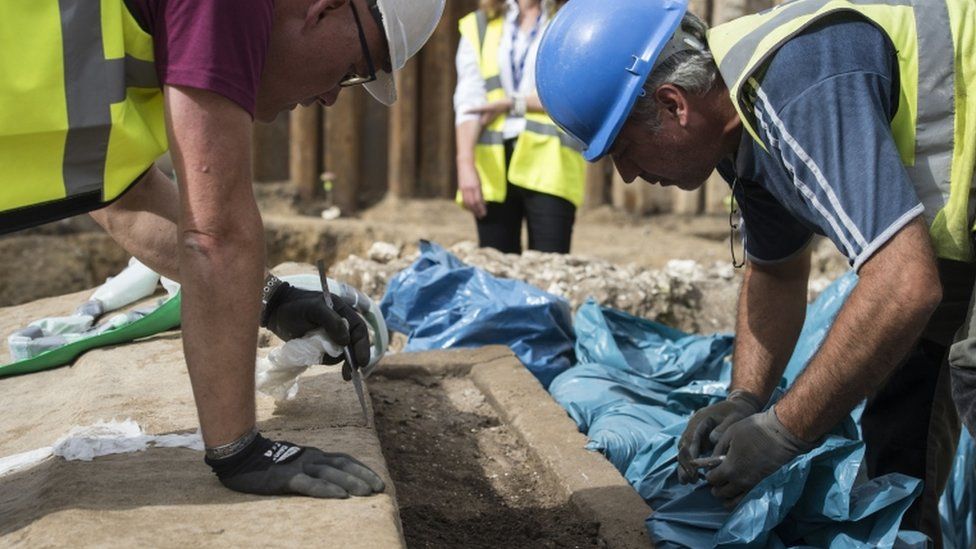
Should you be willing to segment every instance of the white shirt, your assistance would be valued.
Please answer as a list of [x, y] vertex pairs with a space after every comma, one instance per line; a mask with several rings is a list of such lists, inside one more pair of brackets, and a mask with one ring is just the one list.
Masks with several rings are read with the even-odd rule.
[[[500, 80], [506, 96], [510, 97], [515, 94], [511, 55], [514, 47], [516, 63], [527, 52], [521, 81], [517, 92], [523, 96], [536, 94], [535, 67], [538, 48], [548, 20], [545, 5], [541, 6], [542, 15], [539, 21], [539, 28], [530, 42], [531, 29], [514, 32], [518, 25], [519, 8], [516, 0], [508, 0], [508, 9], [504, 17], [504, 27], [500, 46], [497, 53], [500, 72]], [[458, 80], [454, 96], [455, 120], [456, 126], [472, 120], [477, 120], [479, 116], [465, 113], [469, 109], [487, 104], [485, 82], [482, 76], [476, 46], [462, 36], [457, 52], [456, 65]], [[525, 118], [508, 116], [502, 129], [505, 140], [517, 137], [525, 129]]]

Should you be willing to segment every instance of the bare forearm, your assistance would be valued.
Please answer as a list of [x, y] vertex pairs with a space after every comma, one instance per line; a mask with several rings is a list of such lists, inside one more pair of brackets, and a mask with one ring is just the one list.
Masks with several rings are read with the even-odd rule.
[[119, 199], [105, 208], [92, 212], [91, 216], [130, 254], [158, 273], [175, 280], [179, 279], [178, 231], [177, 226], [179, 211], [179, 193], [176, 183], [167, 178], [158, 168], [152, 167], [144, 177]]
[[180, 188], [179, 244], [178, 251], [183, 298], [182, 321], [184, 350], [205, 443], [209, 446], [221, 445], [236, 439], [253, 427], [255, 421], [254, 374], [261, 285], [265, 262], [262, 224], [251, 186], [250, 166], [251, 120], [245, 111], [227, 99], [207, 91], [166, 86], [168, 126]]
[[471, 120], [456, 126], [456, 136], [457, 164], [461, 167], [474, 167], [474, 152], [481, 130], [481, 124], [476, 120]]
[[185, 353], [205, 441], [211, 446], [229, 442], [254, 424], [254, 369], [258, 319], [260, 312], [259, 296], [264, 272], [264, 249], [261, 220], [256, 208], [248, 211], [237, 210], [235, 224], [225, 232], [210, 234], [191, 229], [183, 230], [179, 256], [183, 296], [182, 322]]
[[821, 349], [788, 393], [777, 406], [777, 414], [785, 426], [796, 435], [808, 441], [815, 440], [827, 432], [852, 410], [855, 405], [875, 391], [902, 360], [917, 340], [941, 298], [941, 290], [936, 263], [929, 244], [927, 230], [920, 220], [904, 229], [862, 267], [858, 284], [839, 314]]
[[797, 341], [805, 316], [807, 282], [809, 271], [809, 254], [805, 254], [775, 269], [759, 268], [751, 263], [747, 269], [739, 299], [732, 385], [733, 389], [744, 389], [766, 401], [779, 382]]
[[777, 408], [781, 420], [793, 433], [808, 441], [815, 440], [832, 428], [862, 400], [879, 387], [882, 382], [907, 353], [923, 329], [928, 317], [894, 296], [885, 288], [861, 281], [838, 316], [822, 348]]

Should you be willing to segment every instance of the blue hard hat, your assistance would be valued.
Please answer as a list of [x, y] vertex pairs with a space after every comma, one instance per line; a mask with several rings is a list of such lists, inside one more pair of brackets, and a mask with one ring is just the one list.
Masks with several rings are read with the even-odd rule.
[[661, 52], [679, 25], [687, 9], [687, 0], [571, 0], [559, 12], [547, 29], [539, 47], [536, 69], [537, 90], [545, 111], [562, 129], [585, 145], [584, 157], [591, 162], [607, 153], [636, 101]]

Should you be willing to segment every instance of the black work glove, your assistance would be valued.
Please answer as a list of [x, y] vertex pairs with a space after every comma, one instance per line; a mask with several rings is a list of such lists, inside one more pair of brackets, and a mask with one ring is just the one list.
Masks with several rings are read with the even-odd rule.
[[717, 443], [713, 453], [726, 456], [721, 464], [707, 473], [706, 480], [713, 486], [712, 494], [723, 501], [725, 507], [732, 508], [754, 487], [761, 481], [797, 456], [808, 452], [820, 444], [803, 441], [791, 433], [779, 420], [773, 407], [763, 413], [757, 413], [731, 426]]
[[678, 480], [683, 484], [695, 482], [699, 479], [699, 474], [697, 460], [715, 446], [728, 428], [735, 423], [760, 411], [763, 406], [758, 397], [744, 390], [734, 390], [722, 401], [698, 410], [690, 419], [679, 441], [678, 464]]
[[222, 459], [213, 460], [205, 458], [224, 486], [232, 490], [245, 493], [264, 495], [296, 494], [319, 498], [346, 498], [350, 495], [367, 496], [384, 491], [385, 485], [381, 478], [360, 462], [345, 454], [337, 453], [326, 453], [314, 447], [302, 447], [284, 441], [274, 442], [258, 434], [253, 442], [235, 455]]
[[[333, 310], [327, 306], [321, 292], [300, 289], [283, 282], [269, 300], [262, 315], [262, 326], [266, 327], [285, 341], [302, 337], [312, 330], [324, 329], [330, 340], [338, 345], [350, 347], [355, 365], [344, 364], [342, 372], [344, 380], [351, 380], [351, 366], [361, 368], [367, 365], [370, 359], [370, 344], [368, 328], [363, 318], [350, 306], [337, 295], [332, 294]], [[332, 357], [325, 355], [322, 361], [327, 364], [339, 364], [345, 357]]]

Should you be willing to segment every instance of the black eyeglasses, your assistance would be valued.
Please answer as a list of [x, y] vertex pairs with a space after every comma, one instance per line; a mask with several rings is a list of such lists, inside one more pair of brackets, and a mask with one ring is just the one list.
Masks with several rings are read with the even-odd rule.
[[[735, 269], [742, 268], [745, 264], [745, 259], [739, 261], [736, 256], [735, 249], [736, 232], [738, 232], [741, 224], [735, 219], [738, 212], [735, 192], [738, 181], [738, 176], [733, 179], [731, 194], [731, 201], [729, 207], [730, 243], [730, 248], [732, 259], [732, 264]], [[743, 252], [742, 257], [745, 258], [744, 242], [743, 245]], [[745, 192], [743, 188], [743, 193]]]
[[367, 63], [368, 71], [368, 75], [363, 76], [353, 73], [349, 73], [340, 80], [339, 87], [350, 87], [364, 84], [375, 81], [377, 77], [374, 64], [371, 56], [363, 27], [353, 0], [349, 4], [353, 12], [353, 16], [357, 26], [360, 43]]

